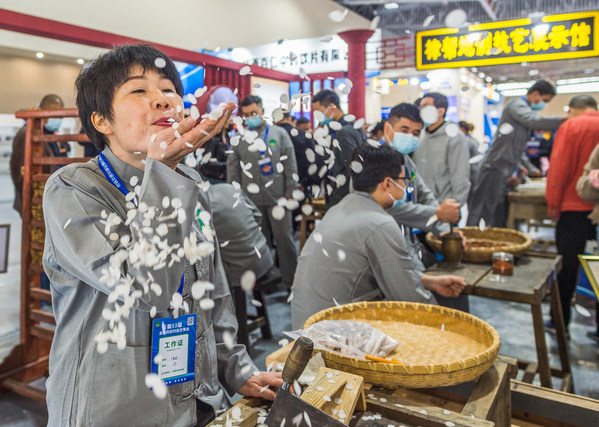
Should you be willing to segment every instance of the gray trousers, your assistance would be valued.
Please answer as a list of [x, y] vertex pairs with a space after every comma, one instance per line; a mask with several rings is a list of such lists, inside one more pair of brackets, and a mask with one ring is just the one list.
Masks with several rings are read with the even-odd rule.
[[507, 217], [507, 195], [508, 187], [506, 182], [507, 178], [502, 172], [494, 169], [486, 168], [481, 168], [477, 183], [472, 193], [468, 204], [469, 214], [467, 224], [469, 226], [478, 226], [481, 218], [485, 220], [486, 225], [490, 227], [506, 227]]
[[257, 206], [262, 214], [262, 231], [265, 236], [268, 243], [271, 247], [274, 240], [278, 257], [281, 277], [284, 286], [289, 289], [292, 285], [297, 265], [298, 251], [293, 235], [292, 218], [292, 213], [286, 210], [285, 215], [280, 221], [272, 217], [272, 210], [273, 206]]

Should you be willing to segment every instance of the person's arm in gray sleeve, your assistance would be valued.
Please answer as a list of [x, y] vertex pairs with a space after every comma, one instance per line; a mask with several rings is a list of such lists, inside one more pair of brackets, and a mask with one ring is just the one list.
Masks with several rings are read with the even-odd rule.
[[410, 173], [414, 173], [414, 179], [412, 183], [414, 190], [414, 197], [416, 198], [415, 202], [419, 204], [426, 205], [435, 206], [435, 207], [439, 205], [439, 201], [435, 198], [434, 194], [426, 184], [417, 170], [415, 165], [413, 161], [408, 155], [404, 156], [405, 164]]
[[432, 216], [436, 215], [437, 205], [426, 205], [418, 203], [406, 202], [399, 206], [390, 208], [387, 212], [392, 216], [399, 225], [401, 225], [412, 228], [417, 228], [425, 232], [432, 232], [438, 237], [441, 233], [449, 231], [449, 225], [438, 220], [428, 224]]
[[[241, 169], [239, 151], [238, 147], [232, 147], [232, 152], [228, 155], [226, 163], [227, 175], [227, 182], [230, 183], [236, 182], [241, 184]], [[244, 140], [240, 140], [240, 144], [245, 142]]]
[[449, 179], [451, 184], [452, 192], [451, 197], [459, 203], [463, 204], [467, 203], [471, 184], [470, 179], [469, 153], [467, 143], [463, 137], [459, 135], [450, 141], [447, 158], [450, 175]]
[[224, 336], [236, 337], [238, 326], [230, 291], [222, 263], [218, 243], [215, 238], [214, 269], [214, 283], [215, 287], [214, 304], [212, 311], [212, 318], [216, 345], [219, 381], [223, 384], [230, 395], [235, 394], [253, 374], [257, 369], [243, 345], [236, 343], [230, 346]]
[[[91, 194], [79, 191], [70, 183], [78, 177], [61, 174], [53, 176], [47, 183], [43, 201], [47, 238], [55, 249], [53, 253], [56, 258], [50, 259], [44, 257], [43, 262], [50, 276], [59, 269], [64, 270], [106, 295], [116, 292], [115, 288], [119, 281], [128, 278], [134, 291], [140, 291], [142, 295], [134, 300], [133, 307], [142, 311], [149, 311], [155, 306], [158, 312], [168, 309], [172, 296], [178, 290], [184, 271], [184, 262], [177, 262], [168, 267], [154, 268], [160, 261], [153, 257], [147, 257], [148, 262], [133, 259], [129, 254], [128, 247], [143, 246], [150, 237], [143, 229], [155, 230], [161, 225], [167, 224], [167, 231], [163, 238], [171, 245], [182, 243], [192, 232], [193, 215], [188, 215], [182, 224], [176, 220], [164, 222], [162, 212], [172, 212], [161, 207], [164, 196], [180, 199], [184, 212], [195, 212], [199, 190], [195, 182], [156, 160], [147, 158], [138, 203], [148, 207], [144, 210], [140, 209], [128, 220], [113, 213], [114, 207]], [[152, 290], [147, 291], [148, 282], [158, 284], [161, 288], [160, 296]], [[130, 242], [126, 248], [122, 246], [120, 236], [129, 235]], [[106, 223], [114, 220], [114, 225], [106, 231]], [[122, 302], [126, 297], [120, 293], [116, 298]], [[108, 212], [109, 217], [104, 221], [102, 211]], [[109, 236], [115, 233], [119, 238], [114, 239]], [[151, 210], [155, 215], [147, 215]]]
[[378, 285], [385, 297], [390, 300], [430, 303], [436, 303], [435, 299], [431, 293], [422, 286], [422, 273], [416, 269], [407, 247], [405, 240], [396, 224], [389, 222], [378, 227], [371, 233], [366, 242], [368, 260]]
[[513, 103], [510, 107], [510, 116], [513, 120], [526, 127], [529, 128], [541, 130], [556, 130], [564, 121], [564, 116], [543, 116], [538, 114], [534, 111], [523, 101], [521, 102]]
[[540, 169], [535, 166], [529, 159], [525, 152], [523, 153], [520, 160], [521, 162], [521, 166], [527, 170], [529, 176], [533, 176], [539, 174], [540, 170]]
[[247, 195], [243, 190], [239, 190], [241, 191], [242, 202], [248, 207], [249, 207], [252, 212], [252, 214], [257, 224], [260, 225], [262, 220], [262, 215], [260, 211]]
[[298, 188], [298, 184], [292, 176], [298, 174], [294, 147], [290, 137], [285, 130], [281, 128], [281, 154], [287, 156], [287, 159], [283, 161], [284, 169], [283, 171], [285, 180], [285, 198], [292, 198], [292, 192]]

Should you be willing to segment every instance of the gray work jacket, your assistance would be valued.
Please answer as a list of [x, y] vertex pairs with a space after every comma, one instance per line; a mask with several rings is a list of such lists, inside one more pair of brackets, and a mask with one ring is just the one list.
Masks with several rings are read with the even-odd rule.
[[395, 221], [368, 193], [355, 192], [349, 194], [340, 202], [329, 210], [315, 230], [310, 236], [300, 255], [292, 289], [293, 297], [291, 301], [292, 315], [292, 325], [294, 329], [301, 328], [308, 317], [317, 312], [335, 305], [335, 301], [340, 304], [355, 302], [387, 299], [392, 300], [436, 303], [434, 296], [422, 286], [422, 273], [415, 265], [404, 237]]
[[467, 203], [470, 187], [470, 178], [469, 151], [468, 144], [463, 134], [459, 130], [457, 136], [451, 137], [446, 133], [447, 126], [456, 126], [450, 122], [446, 122], [432, 133], [427, 130], [421, 135], [418, 147], [414, 153], [413, 160], [424, 182], [433, 192], [437, 200], [453, 199], [462, 204]]
[[214, 225], [217, 236], [221, 246], [220, 250], [223, 264], [230, 286], [239, 286], [242, 274], [248, 270], [252, 270], [258, 279], [274, 266], [274, 260], [266, 239], [260, 229], [262, 214], [242, 190], [236, 190], [230, 183], [212, 184], [208, 192], [210, 197]]
[[[511, 176], [520, 162], [521, 157], [525, 150], [527, 142], [531, 139], [531, 133], [532, 129], [541, 130], [555, 130], [563, 123], [563, 116], [542, 116], [533, 111], [525, 99], [521, 98], [516, 98], [509, 101], [504, 108], [493, 141], [485, 155], [481, 167], [481, 171], [487, 169], [494, 169], [501, 172], [506, 179]], [[510, 132], [506, 132], [503, 124], [509, 124], [514, 129]], [[500, 184], [504, 186], [505, 182]]]
[[[232, 151], [227, 158], [227, 183], [238, 182], [256, 206], [275, 206], [279, 197], [291, 198], [293, 190], [297, 189], [297, 182], [294, 178], [297, 173], [297, 166], [293, 144], [285, 129], [278, 126], [267, 125], [269, 130], [264, 154], [257, 150], [251, 152], [250, 145], [244, 137], [240, 139], [239, 144], [231, 147]], [[263, 159], [270, 159], [274, 173], [268, 175], [263, 175], [259, 163]], [[257, 184], [259, 189], [258, 193], [247, 192], [248, 186], [251, 182]], [[258, 138], [264, 140], [267, 126], [258, 129]], [[240, 162], [251, 165], [244, 174]], [[282, 172], [278, 172], [278, 163], [283, 166]]]
[[[46, 230], [43, 264], [51, 282], [53, 308], [57, 323], [50, 354], [50, 369], [47, 384], [47, 401], [50, 425], [99, 425], [104, 426], [149, 425], [190, 426], [196, 423], [196, 398], [219, 410], [229, 403], [225, 392], [234, 393], [248, 380], [255, 368], [244, 347], [236, 344], [230, 349], [224, 344], [223, 334], [236, 335], [237, 325], [230, 294], [221, 262], [216, 239], [213, 240], [214, 252], [191, 265], [187, 262], [176, 262], [168, 268], [155, 269], [125, 261], [121, 268], [121, 277], [131, 276], [131, 291], [144, 289], [140, 282], [150, 274], [163, 291], [160, 296], [151, 291], [136, 299], [128, 317], [120, 319], [126, 328], [126, 346], [122, 351], [110, 343], [106, 353], [97, 353], [95, 337], [103, 330], [109, 330], [108, 323], [103, 317], [103, 310], [115, 308], [107, 299], [112, 290], [101, 278], [110, 265], [110, 258], [121, 246], [120, 240], [112, 240], [104, 234], [105, 221], [101, 212], [116, 213], [124, 221], [110, 231], [136, 239], [142, 226], [154, 229], [159, 225], [157, 216], [143, 225], [143, 211], [139, 209], [129, 225], [124, 225], [127, 215], [125, 196], [105, 178], [95, 158], [86, 163], [71, 164], [55, 172], [46, 183], [43, 202]], [[197, 313], [195, 380], [169, 386], [167, 398], [160, 400], [144, 384], [150, 365], [151, 322], [150, 310], [156, 306], [157, 318], [171, 316], [170, 303], [172, 296], [178, 289], [184, 273], [185, 282], [182, 294], [192, 313]], [[199, 241], [207, 241], [194, 216], [197, 207], [210, 212], [208, 196], [198, 188], [199, 174], [181, 165], [176, 172], [157, 160], [148, 159], [144, 170], [139, 170], [122, 161], [106, 148], [103, 153], [129, 191], [133, 190], [129, 180], [135, 176], [141, 186], [139, 204], [161, 208], [163, 197], [179, 198], [188, 214], [184, 222], [170, 221], [166, 237], [170, 245], [182, 241], [193, 233]], [[214, 301], [213, 309], [202, 310], [190, 294], [191, 285], [198, 280], [211, 281], [216, 287], [209, 295]]]

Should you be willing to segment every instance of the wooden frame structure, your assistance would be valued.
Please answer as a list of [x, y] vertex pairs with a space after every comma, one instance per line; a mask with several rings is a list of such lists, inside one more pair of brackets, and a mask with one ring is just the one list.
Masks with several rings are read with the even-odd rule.
[[45, 393], [28, 385], [29, 382], [47, 373], [49, 351], [54, 332], [51, 326], [55, 324], [53, 313], [42, 309], [42, 301], [51, 304], [51, 291], [40, 288], [43, 271], [41, 260], [44, 246], [43, 239], [45, 232], [42, 209], [43, 185], [50, 175], [46, 169], [52, 166], [59, 166], [88, 160], [87, 158], [43, 157], [43, 144], [72, 141], [89, 142], [88, 137], [83, 134], [43, 135], [43, 120], [54, 117], [78, 117], [77, 109], [60, 109], [58, 110], [34, 110], [17, 112], [15, 116], [26, 120], [25, 158], [23, 169], [22, 246], [21, 250], [20, 341], [8, 357], [0, 366], [0, 389], [5, 388], [34, 399], [45, 401]]

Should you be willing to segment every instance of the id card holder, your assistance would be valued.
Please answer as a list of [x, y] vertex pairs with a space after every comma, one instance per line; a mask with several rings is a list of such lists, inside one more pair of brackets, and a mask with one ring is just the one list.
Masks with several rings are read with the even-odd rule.
[[178, 316], [175, 320], [173, 317], [163, 318], [152, 319], [151, 372], [159, 376], [167, 386], [194, 380], [195, 371], [195, 354], [197, 314], [192, 314]]
[[259, 159], [258, 163], [262, 174], [263, 176], [267, 176], [272, 174], [275, 172], [274, 171], [271, 160], [269, 157]]
[[529, 158], [539, 158], [540, 156], [540, 141], [535, 140], [531, 140], [527, 142], [526, 149], [526, 153]]

